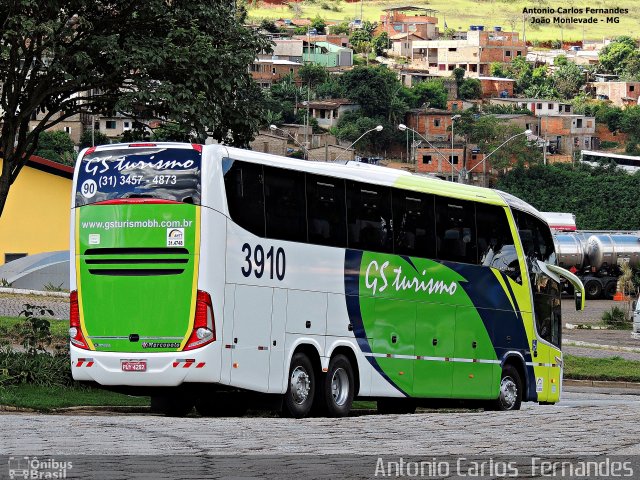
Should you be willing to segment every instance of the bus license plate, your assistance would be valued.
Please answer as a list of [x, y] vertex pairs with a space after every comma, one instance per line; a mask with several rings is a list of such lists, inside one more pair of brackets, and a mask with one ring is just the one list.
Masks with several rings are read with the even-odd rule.
[[122, 371], [133, 372], [145, 372], [147, 368], [147, 361], [126, 361], [122, 360], [121, 365]]

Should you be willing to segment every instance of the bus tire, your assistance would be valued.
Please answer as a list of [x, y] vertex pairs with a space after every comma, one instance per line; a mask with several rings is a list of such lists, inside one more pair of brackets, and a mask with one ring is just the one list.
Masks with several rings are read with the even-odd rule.
[[519, 410], [521, 406], [523, 392], [522, 385], [522, 381], [518, 372], [512, 365], [505, 365], [502, 371], [499, 396], [490, 406], [490, 410], [505, 411]]
[[283, 416], [287, 416], [295, 418], [303, 418], [308, 415], [312, 407], [315, 394], [315, 376], [312, 364], [308, 357], [303, 353], [299, 352], [294, 354], [291, 361], [287, 387], [283, 404]]
[[379, 414], [411, 414], [415, 413], [417, 405], [414, 399], [408, 398], [381, 398], [377, 400], [377, 410]]
[[338, 354], [331, 359], [327, 373], [324, 378], [323, 387], [323, 396], [322, 400], [326, 407], [325, 410], [328, 417], [345, 417], [349, 415], [353, 401], [355, 385], [353, 369], [348, 358], [342, 354]]

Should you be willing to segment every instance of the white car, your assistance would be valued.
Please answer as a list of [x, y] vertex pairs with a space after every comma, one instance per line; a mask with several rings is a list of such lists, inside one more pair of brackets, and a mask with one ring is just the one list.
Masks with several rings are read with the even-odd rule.
[[640, 300], [638, 300], [634, 302], [633, 320], [633, 332], [638, 333], [640, 333]]

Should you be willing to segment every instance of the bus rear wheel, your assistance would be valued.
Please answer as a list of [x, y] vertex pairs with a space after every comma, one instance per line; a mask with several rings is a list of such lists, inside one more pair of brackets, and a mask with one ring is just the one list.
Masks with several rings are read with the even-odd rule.
[[500, 393], [497, 399], [490, 404], [490, 409], [500, 411], [506, 411], [519, 410], [522, 402], [522, 381], [518, 372], [512, 365], [506, 365], [502, 371], [500, 387]]
[[283, 416], [289, 416], [295, 418], [303, 418], [308, 415], [312, 407], [315, 394], [315, 376], [312, 364], [308, 357], [303, 353], [299, 352], [294, 354], [291, 362], [287, 390], [285, 394], [283, 405]]
[[324, 386], [323, 390], [324, 396], [323, 401], [326, 407], [327, 416], [332, 417], [346, 417], [350, 412], [353, 400], [355, 386], [353, 369], [350, 362], [346, 356], [339, 354], [331, 359], [327, 373], [324, 379]]

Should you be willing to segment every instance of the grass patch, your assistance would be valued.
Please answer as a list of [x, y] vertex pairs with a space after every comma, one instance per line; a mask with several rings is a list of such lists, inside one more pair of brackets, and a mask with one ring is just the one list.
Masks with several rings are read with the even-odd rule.
[[0, 405], [8, 405], [23, 408], [30, 408], [45, 412], [60, 408], [78, 406], [150, 406], [150, 397], [133, 397], [104, 390], [77, 386], [73, 387], [46, 387], [24, 384], [0, 388]]
[[617, 356], [606, 358], [598, 358], [578, 357], [570, 355], [564, 355], [564, 377], [570, 379], [618, 381], [640, 382], [640, 362], [636, 361], [627, 360]]
[[[50, 329], [53, 341], [68, 341], [69, 320], [61, 320], [49, 318], [45, 318], [50, 322]], [[25, 322], [25, 317], [16, 317], [0, 316], [0, 338], [6, 338], [13, 328]]]

